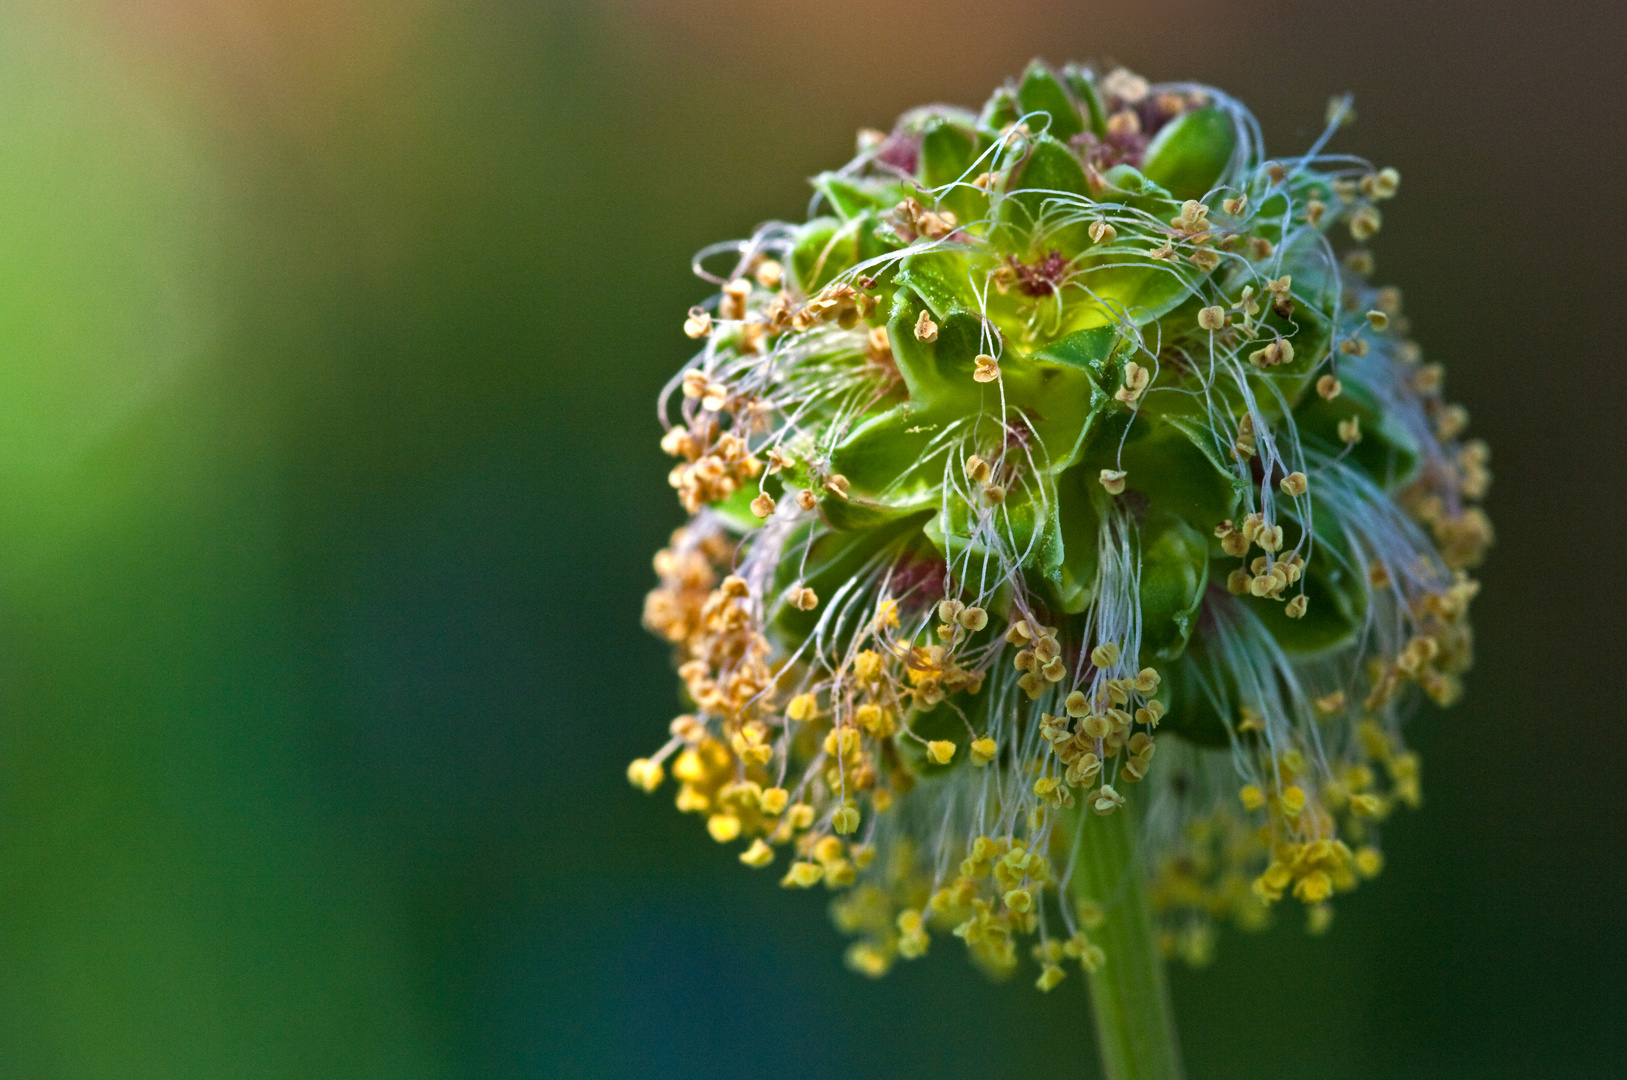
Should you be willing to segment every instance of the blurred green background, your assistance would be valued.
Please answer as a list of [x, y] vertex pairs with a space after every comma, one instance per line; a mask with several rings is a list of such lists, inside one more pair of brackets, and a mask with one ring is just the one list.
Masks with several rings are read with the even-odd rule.
[[1480, 666], [1460, 707], [1418, 722], [1427, 805], [1388, 829], [1385, 878], [1343, 902], [1330, 935], [1308, 940], [1292, 911], [1262, 938], [1224, 937], [1212, 968], [1173, 976], [1190, 1073], [1201, 1078], [1622, 1076], [1627, 1018], [1623, 750], [1624, 476], [1622, 18], [1616, 5], [973, 2], [501, 2], [497, 0], [8, 0], [0, 6], [0, 1076], [11, 1078], [985, 1077], [1094, 1074], [1086, 999], [1077, 975], [1049, 996], [986, 982], [949, 946], [875, 984], [846, 972], [820, 896], [784, 894], [669, 807], [627, 788], [624, 762], [655, 747], [676, 702], [664, 648], [637, 626], [652, 553], [679, 516], [655, 442], [654, 393], [687, 353], [680, 316], [706, 289], [686, 268], [701, 245], [804, 210], [806, 176], [847, 158], [854, 133], [929, 99], [974, 104], [1030, 58], [1119, 58], [1151, 76], [1217, 83], [1251, 103], [1279, 154], [1308, 144], [1332, 92], [1355, 91], [1361, 121], [1339, 143], [1405, 175], [1377, 246], [1381, 278], [1404, 286], [1418, 336], [1495, 449], [1498, 535], [1478, 615]]

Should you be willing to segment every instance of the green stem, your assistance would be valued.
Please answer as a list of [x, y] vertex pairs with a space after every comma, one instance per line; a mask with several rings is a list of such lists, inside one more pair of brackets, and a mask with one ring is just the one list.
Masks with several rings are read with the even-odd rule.
[[1105, 1080], [1180, 1080], [1183, 1074], [1178, 1041], [1158, 947], [1157, 928], [1147, 900], [1143, 870], [1136, 863], [1136, 818], [1126, 807], [1104, 817], [1086, 811], [1079, 816], [1083, 836], [1072, 882], [1077, 897], [1098, 904], [1106, 920], [1089, 935], [1104, 951], [1107, 960], [1089, 979], [1100, 1056]]

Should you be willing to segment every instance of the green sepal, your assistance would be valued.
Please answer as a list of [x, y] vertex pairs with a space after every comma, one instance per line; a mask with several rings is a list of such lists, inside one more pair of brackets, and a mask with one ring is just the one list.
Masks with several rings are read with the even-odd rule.
[[[786, 552], [798, 552], [797, 558], [783, 558], [776, 567], [772, 602], [776, 602], [796, 580], [800, 568], [803, 582], [813, 588], [820, 599], [820, 607], [804, 612], [786, 603], [779, 603], [772, 622], [782, 641], [800, 643], [812, 633], [825, 607], [846, 582], [863, 572], [868, 562], [890, 546], [897, 545], [899, 557], [913, 550], [926, 555], [932, 551], [920, 538], [920, 529], [928, 515], [917, 514], [867, 529], [851, 531], [829, 531], [811, 522], [796, 529], [786, 543]], [[806, 559], [801, 556], [805, 544], [807, 552]]]
[[[976, 414], [984, 400], [984, 385], [974, 381], [975, 358], [982, 350], [982, 319], [961, 307], [942, 279], [922, 272], [919, 263], [912, 267], [906, 262], [899, 272], [900, 285], [889, 324], [889, 335], [893, 356], [913, 406], [918, 410], [941, 409], [950, 417]], [[916, 338], [915, 324], [924, 309], [938, 325], [936, 341], [929, 343]]]
[[1001, 87], [994, 92], [985, 104], [978, 118], [978, 125], [980, 129], [993, 134], [998, 134], [1007, 126], [1015, 122], [1019, 114], [1019, 108], [1015, 95], [1009, 87]]
[[[1170, 732], [1193, 744], [1207, 748], [1224, 749], [1232, 745], [1228, 728], [1203, 685], [1206, 679], [1221, 677], [1208, 657], [1205, 639], [1200, 635], [1191, 642], [1187, 650], [1179, 659], [1160, 670], [1162, 681], [1160, 697], [1167, 693], [1167, 712], [1159, 726], [1159, 733]], [[1236, 689], [1228, 682], [1224, 692], [1235, 705]]]
[[1144, 154], [1142, 170], [1146, 177], [1164, 187], [1177, 199], [1202, 199], [1220, 180], [1230, 162], [1236, 147], [1236, 135], [1232, 117], [1217, 107], [1207, 106], [1186, 113], [1167, 123], [1155, 135]]
[[879, 182], [872, 180], [858, 180], [832, 172], [824, 172], [814, 178], [813, 185], [827, 199], [838, 216], [845, 221], [858, 217], [867, 210], [886, 211], [891, 209], [906, 197], [904, 186], [896, 182]]
[[[762, 522], [750, 509], [750, 504], [757, 497], [758, 491], [756, 485], [748, 484], [737, 489], [725, 498], [714, 501], [707, 506], [730, 528], [739, 533], [750, 532], [761, 526]], [[777, 478], [770, 478], [769, 485], [777, 486]]]
[[1179, 210], [1179, 203], [1169, 191], [1137, 169], [1127, 164], [1119, 164], [1108, 169], [1103, 175], [1106, 187], [1096, 196], [1098, 201], [1120, 203], [1150, 214], [1162, 220], [1167, 220]]
[[[944, 450], [933, 451], [933, 441], [943, 433], [945, 422], [932, 420], [918, 404], [906, 403], [863, 419], [831, 454], [831, 469], [848, 479], [851, 486], [847, 503], [857, 510], [873, 509], [896, 514], [937, 504], [944, 468]], [[827, 500], [834, 507], [838, 500]]]
[[1126, 472], [1126, 490], [1144, 496], [1151, 508], [1178, 516], [1201, 532], [1211, 531], [1218, 522], [1233, 517], [1245, 483], [1222, 460], [1192, 397], [1174, 392], [1147, 393], [1137, 414], [1118, 404], [1107, 414], [1090, 452], [1081, 467], [1095, 483], [1101, 469], [1121, 469]]
[[[1013, 489], [1002, 504], [992, 508], [991, 518], [1002, 548], [1018, 559], [1019, 565], [1043, 572], [1046, 564], [1057, 561], [1060, 541], [1056, 534], [1056, 503], [1054, 487], [1044, 476], [1029, 477], [1028, 487]], [[974, 565], [991, 557], [993, 553], [985, 542], [973, 533], [978, 517], [977, 511], [962, 497], [946, 491], [941, 511], [923, 526], [923, 534], [945, 558]], [[1001, 569], [996, 562], [986, 565], [992, 576], [999, 576]], [[966, 572], [973, 581], [979, 576], [979, 570], [973, 569]], [[1034, 498], [1035, 488], [1039, 489], [1040, 499]]]
[[980, 151], [976, 132], [965, 128], [946, 118], [936, 117], [927, 121], [923, 127], [919, 172], [924, 186], [933, 190], [955, 184], [940, 196], [939, 205], [953, 212], [963, 224], [980, 220], [988, 213], [989, 199], [988, 194], [971, 186], [972, 177], [966, 175], [976, 163]]
[[1093, 492], [1090, 486], [1096, 482], [1083, 470], [1075, 468], [1064, 472], [1057, 478], [1056, 550], [1048, 553], [1045, 578], [1058, 610], [1066, 614], [1077, 614], [1086, 610], [1094, 598], [1099, 560], [1100, 514], [1096, 504], [1099, 486]]
[[864, 261], [877, 257], [899, 246], [876, 232], [881, 223], [880, 214], [872, 207], [845, 221], [829, 216], [815, 218], [798, 228], [790, 259], [791, 269], [797, 285], [808, 295], [816, 293], [844, 272]]
[[1345, 460], [1364, 471], [1380, 488], [1392, 492], [1404, 487], [1416, 477], [1421, 459], [1420, 449], [1412, 432], [1389, 410], [1383, 408], [1375, 394], [1347, 372], [1339, 397], [1327, 402], [1315, 393], [1305, 395], [1293, 414], [1302, 441], [1330, 453], [1339, 453], [1344, 444], [1338, 435], [1338, 422], [1358, 417], [1362, 440], [1351, 448]]
[[[1077, 217], [1090, 203], [1090, 188], [1080, 161], [1064, 144], [1048, 135], [1032, 136], [1030, 152], [1007, 186], [1007, 194], [995, 209], [991, 237], [997, 245], [1015, 251], [1030, 251], [1037, 255], [1044, 249], [1057, 249], [1070, 258], [1088, 246], [1088, 222], [1082, 220], [1063, 228], [1039, 232], [1047, 219], [1066, 212]], [[1073, 206], [1066, 206], [1066, 195], [1076, 196]]]
[[1054, 73], [1042, 63], [1036, 60], [1030, 64], [1018, 89], [1017, 98], [1023, 114], [1043, 112], [1050, 116], [1048, 131], [1049, 136], [1064, 142], [1083, 131], [1084, 125], [1073, 99]]
[[1195, 627], [1209, 576], [1209, 545], [1206, 535], [1174, 514], [1150, 511], [1143, 520], [1140, 532], [1140, 600], [1142, 627], [1141, 650], [1144, 663], [1149, 656], [1168, 661], [1181, 656]]
[[[1088, 363], [1060, 362], [1043, 352], [1024, 356], [1012, 348], [1001, 361], [1002, 382], [983, 384], [974, 381], [975, 357], [983, 350], [982, 321], [978, 316], [949, 306], [957, 299], [945, 293], [938, 294], [947, 314], [928, 305], [940, 325], [935, 343], [922, 342], [914, 336], [914, 325], [923, 306], [920, 298], [901, 290], [889, 327], [894, 359], [905, 383], [917, 423], [943, 423], [980, 414], [997, 414], [1002, 392], [1007, 408], [1021, 413], [1039, 441], [1032, 453], [1041, 472], [1055, 472], [1077, 461], [1096, 418], [1111, 400], [1093, 375]], [[932, 285], [917, 272], [918, 264], [901, 269], [900, 280], [918, 290]], [[996, 437], [999, 428], [986, 424], [983, 437]], [[1105, 336], [1088, 339], [1097, 350], [1105, 346]]]
[[1105, 138], [1107, 133], [1105, 110], [1093, 78], [1088, 70], [1074, 65], [1068, 65], [1064, 70], [1064, 82], [1077, 100], [1085, 106], [1089, 130], [1098, 138]]
[[1053, 341], [1034, 351], [1032, 355], [1036, 358], [1089, 372], [1098, 384], [1105, 384], [1118, 371], [1112, 363], [1112, 357], [1124, 340], [1115, 325], [1104, 325], [1076, 331]]

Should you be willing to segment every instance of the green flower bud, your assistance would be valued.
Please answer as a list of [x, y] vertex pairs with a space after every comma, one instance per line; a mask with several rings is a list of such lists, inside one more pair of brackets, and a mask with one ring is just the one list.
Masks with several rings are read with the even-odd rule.
[[[985, 967], [1005, 969], [1067, 880], [1078, 812], [1142, 814], [1155, 904], [1204, 958], [1217, 916], [1257, 926], [1265, 905], [1291, 892], [1326, 926], [1328, 896], [1378, 872], [1377, 825], [1396, 804], [1419, 801], [1417, 760], [1400, 743], [1400, 720], [1420, 696], [1448, 705], [1470, 660], [1468, 576], [1492, 537], [1476, 501], [1488, 485], [1485, 445], [1461, 440], [1466, 414], [1442, 401], [1440, 368], [1421, 363], [1394, 291], [1369, 285], [1372, 256], [1350, 245], [1379, 228], [1374, 200], [1395, 194], [1400, 176], [1317, 156], [1266, 160], [1254, 120], [1238, 102], [1210, 88], [1036, 64], [977, 113], [942, 107], [913, 111], [841, 169], [816, 177], [817, 215], [705, 253], [731, 257], [718, 298], [690, 314], [685, 328], [705, 343], [663, 398], [673, 483], [692, 518], [660, 555], [645, 623], [673, 643], [692, 712], [674, 722], [671, 741], [629, 774], [648, 791], [671, 770], [681, 808], [706, 815], [712, 836], [751, 843], [749, 866], [790, 847], [788, 885], [845, 887], [835, 917], [862, 940], [854, 962], [871, 974], [925, 951], [928, 927], [954, 931]], [[902, 949], [899, 912], [915, 912]]]

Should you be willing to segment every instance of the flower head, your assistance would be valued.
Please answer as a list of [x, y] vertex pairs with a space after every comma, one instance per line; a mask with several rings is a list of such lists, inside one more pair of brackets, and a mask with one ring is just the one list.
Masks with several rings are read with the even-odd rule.
[[960, 938], [974, 959], [1005, 972], [1031, 952], [1046, 990], [1063, 977], [1065, 959], [1092, 968], [1110, 959], [1088, 937], [1100, 912], [1090, 899], [1069, 898], [1084, 814], [1136, 814], [1166, 947], [1199, 963], [1209, 955], [1217, 920], [1258, 927], [1289, 896], [1309, 909], [1309, 926], [1324, 929], [1330, 900], [1382, 866], [1379, 823], [1421, 798], [1417, 757], [1404, 748], [1399, 724], [1412, 701], [1450, 704], [1470, 663], [1467, 576], [1492, 536], [1474, 503], [1489, 484], [1485, 444], [1462, 440], [1466, 416], [1443, 400], [1439, 365], [1423, 364], [1394, 290], [1370, 285], [1373, 260], [1362, 247], [1400, 176], [1350, 157], [1265, 158], [1252, 116], [1220, 91], [1036, 64], [976, 114], [934, 106], [862, 138], [858, 157], [817, 177], [819, 213], [801, 225], [764, 225], [747, 241], [710, 248], [720, 288], [684, 325], [702, 347], [663, 396], [664, 448], [690, 520], [655, 559], [660, 586], [648, 597], [645, 622], [669, 641], [693, 711], [672, 721], [669, 742], [629, 768], [629, 780], [655, 791], [670, 771], [680, 809], [704, 816], [710, 834], [782, 884], [830, 889], [860, 971], [923, 955], [936, 934]]

